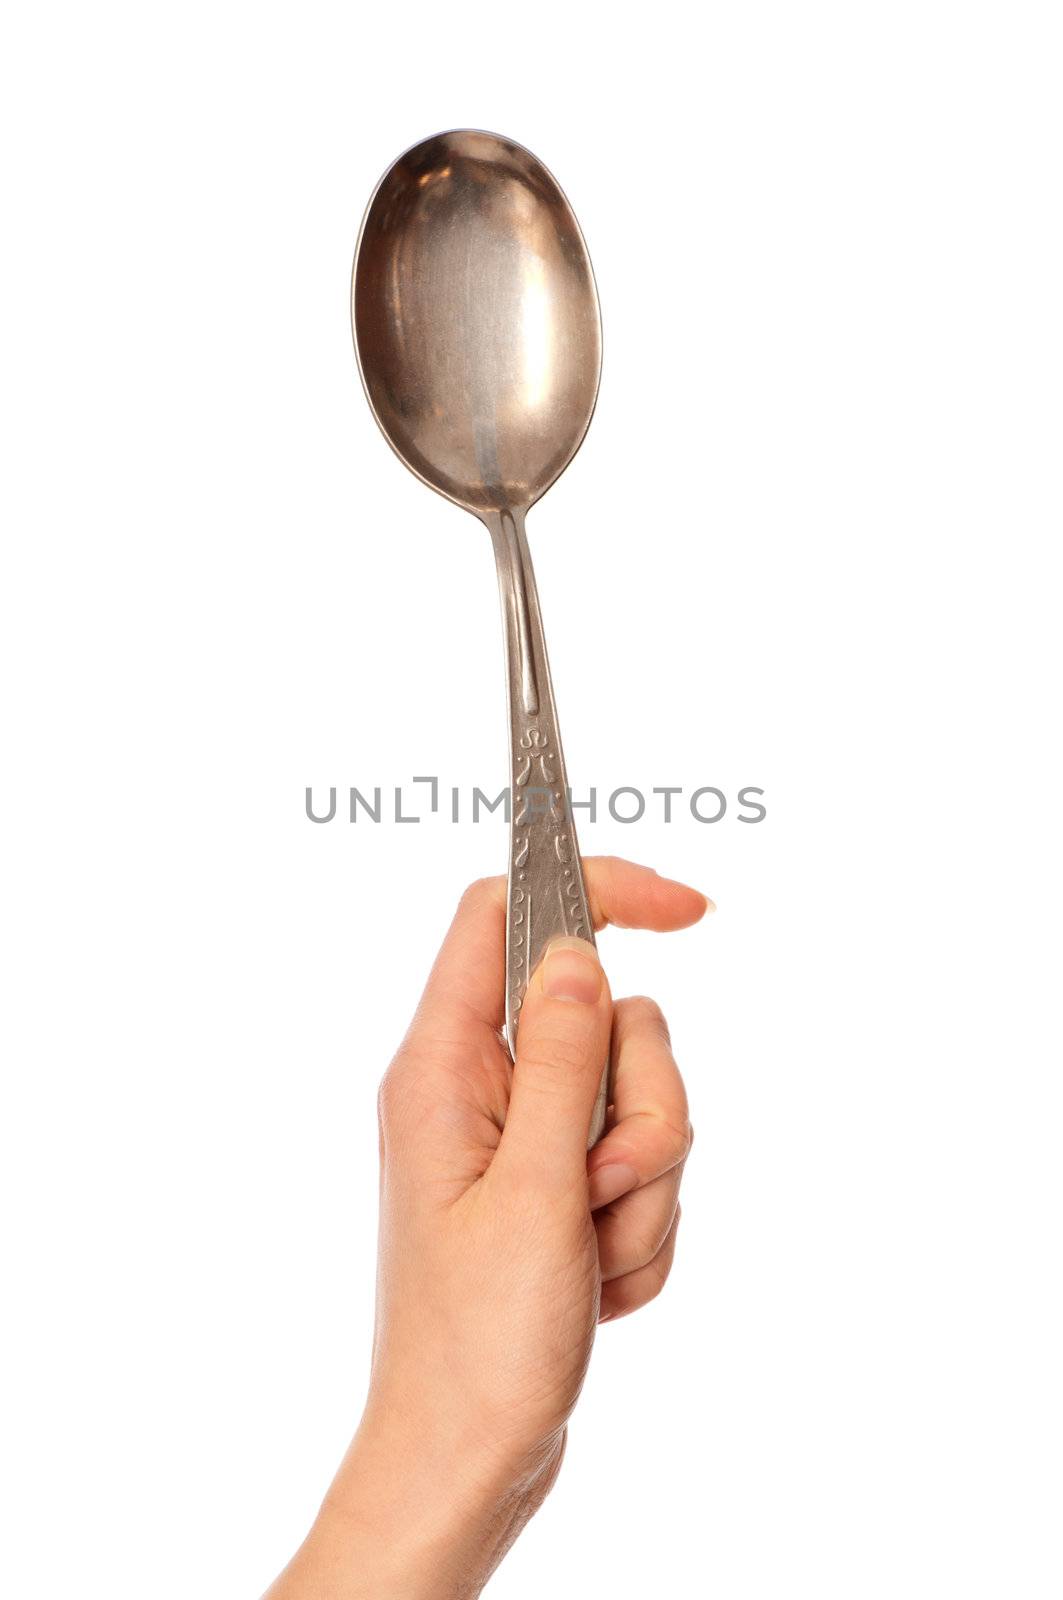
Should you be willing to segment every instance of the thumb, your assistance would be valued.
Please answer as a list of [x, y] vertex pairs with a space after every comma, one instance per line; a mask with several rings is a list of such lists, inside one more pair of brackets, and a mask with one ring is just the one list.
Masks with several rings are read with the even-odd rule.
[[610, 990], [594, 946], [585, 940], [565, 937], [552, 941], [528, 985], [521, 1011], [509, 1105], [499, 1153], [527, 1176], [536, 1174], [552, 1182], [585, 1171], [586, 1151], [592, 1113], [609, 1050], [612, 1010]]

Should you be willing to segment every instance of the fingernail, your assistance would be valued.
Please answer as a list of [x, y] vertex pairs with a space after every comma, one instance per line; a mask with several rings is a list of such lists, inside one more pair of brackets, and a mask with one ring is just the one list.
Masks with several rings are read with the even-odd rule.
[[705, 902], [705, 909], [706, 913], [710, 913], [715, 912], [717, 908], [715, 902], [710, 898], [702, 893], [702, 897]]
[[611, 1163], [597, 1169], [590, 1174], [588, 1179], [590, 1210], [596, 1210], [634, 1189], [638, 1184], [638, 1174], [633, 1167], [625, 1163]]
[[586, 941], [567, 937], [555, 940], [549, 945], [544, 958], [542, 973], [542, 990], [549, 998], [592, 1004], [598, 1000], [602, 986], [602, 971], [594, 948]]

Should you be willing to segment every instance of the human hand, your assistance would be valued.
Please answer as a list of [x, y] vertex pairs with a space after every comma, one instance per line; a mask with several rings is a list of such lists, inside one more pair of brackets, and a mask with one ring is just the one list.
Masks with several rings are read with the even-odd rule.
[[[614, 1002], [592, 945], [572, 939], [555, 940], [529, 983], [513, 1065], [502, 1035], [505, 911], [504, 880], [475, 883], [464, 895], [407, 1034], [380, 1090], [381, 1214], [376, 1323], [370, 1390], [362, 1423], [308, 1539], [269, 1599], [474, 1596], [547, 1493], [561, 1464], [567, 1422], [586, 1372], [597, 1323], [635, 1310], [659, 1293], [671, 1266], [679, 1215], [678, 1191], [690, 1139], [685, 1093], [659, 1008], [646, 998]], [[584, 864], [594, 923], [665, 930], [689, 926], [712, 905], [702, 895], [632, 863], [603, 857]], [[585, 1149], [591, 1114], [610, 1039], [614, 1079], [608, 1132], [590, 1153]]]

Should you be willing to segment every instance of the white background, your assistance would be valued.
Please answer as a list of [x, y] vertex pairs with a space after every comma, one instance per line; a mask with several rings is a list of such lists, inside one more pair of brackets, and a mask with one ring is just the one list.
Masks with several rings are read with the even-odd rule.
[[698, 1126], [674, 1281], [651, 1309], [602, 1333], [559, 1487], [489, 1588], [498, 1600], [593, 1593], [759, 1600], [1060, 1595], [1061, 1395], [1058, 740], [1061, 328], [1059, 41], [1050, 5], [932, 4], [687, 7], [242, 5], [27, 5], [7, 18], [3, 48], [3, 850], [4, 1594], [134, 1600], [258, 1595], [301, 1537], [360, 1410], [372, 1319], [376, 1088], [462, 885], [505, 863], [503, 824], [310, 825], [303, 789], [405, 783], [415, 772], [496, 790], [506, 779], [499, 615], [487, 535], [402, 470], [370, 420], [348, 333], [348, 276], [361, 210], [383, 167], [418, 137], [461, 123], [510, 133], [547, 161], [572, 199], [595, 261], [607, 339], [600, 405], [582, 454], [530, 521], [573, 785], [763, 786], [766, 822], [582, 824], [584, 852], [623, 852], [702, 886], [720, 902], [712, 924], [668, 938], [610, 932], [602, 944], [616, 992], [652, 992], [670, 1015]]

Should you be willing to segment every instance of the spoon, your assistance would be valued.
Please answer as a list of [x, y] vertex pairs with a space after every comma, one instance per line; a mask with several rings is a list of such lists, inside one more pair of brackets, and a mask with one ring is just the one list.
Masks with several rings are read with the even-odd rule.
[[[595, 943], [571, 807], [534, 574], [525, 532], [525, 514], [566, 468], [583, 439], [594, 409], [602, 361], [600, 315], [590, 259], [574, 213], [553, 177], [531, 153], [511, 140], [481, 131], [455, 130], [431, 137], [406, 152], [388, 169], [371, 198], [359, 237], [352, 280], [352, 322], [361, 377], [373, 415], [398, 457], [424, 483], [483, 521], [492, 538], [502, 604], [507, 667], [511, 761], [511, 827], [507, 906], [505, 1017], [510, 1050], [515, 1052], [520, 1008], [530, 976], [551, 939], [565, 934]], [[592, 1145], [603, 1129], [608, 1087], [604, 1073], [589, 1132]]]

